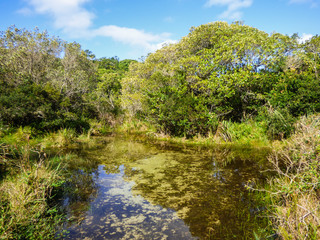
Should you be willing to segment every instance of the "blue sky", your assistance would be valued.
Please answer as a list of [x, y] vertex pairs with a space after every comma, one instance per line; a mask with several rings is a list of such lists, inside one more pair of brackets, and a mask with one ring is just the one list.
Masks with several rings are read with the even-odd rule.
[[89, 49], [98, 57], [110, 57], [117, 56], [121, 59], [138, 59], [159, 48], [165, 43], [171, 43], [177, 41], [189, 33], [190, 27], [216, 21], [226, 21], [230, 23], [237, 20], [241, 20], [247, 25], [255, 27], [268, 33], [277, 32], [290, 35], [297, 33], [303, 38], [307, 38], [313, 35], [320, 34], [320, 0], [193, 0], [0, 0], [0, 31], [6, 30], [9, 26], [14, 25], [19, 28], [24, 28], [31, 30], [38, 26], [40, 30], [47, 30], [50, 35], [58, 36], [64, 40], [71, 42], [75, 41], [81, 44], [83, 49]]

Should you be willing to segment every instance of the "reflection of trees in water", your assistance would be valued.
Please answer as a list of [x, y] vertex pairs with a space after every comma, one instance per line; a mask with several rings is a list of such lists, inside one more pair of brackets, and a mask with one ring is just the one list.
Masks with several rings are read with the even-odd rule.
[[[217, 237], [236, 236], [243, 236], [248, 233], [248, 228], [253, 229], [256, 224], [254, 219], [250, 212], [250, 206], [253, 207], [253, 203], [246, 192], [245, 185], [249, 180], [254, 180], [265, 179], [261, 172], [263, 165], [257, 162], [263, 153], [258, 154], [248, 149], [241, 149], [241, 151], [236, 151], [228, 148], [218, 150], [202, 149], [181, 149], [167, 150], [163, 149], [157, 152], [153, 149], [152, 154], [147, 150], [145, 145], [135, 143], [131, 143], [118, 149], [118, 156], [120, 156], [118, 164], [124, 164], [125, 168], [125, 177], [129, 181], [134, 181], [133, 193], [142, 196], [153, 204], [158, 204], [165, 208], [170, 208], [175, 210], [182, 219], [188, 224], [193, 235], [203, 238], [209, 233]], [[115, 142], [113, 148], [117, 150]], [[116, 158], [113, 158], [113, 162], [117, 162]]]
[[75, 218], [81, 220], [90, 205], [90, 201], [97, 195], [96, 179], [98, 175], [96, 171], [99, 163], [104, 164], [104, 168], [107, 174], [119, 173], [120, 166], [124, 165], [124, 178], [128, 181], [134, 181], [133, 191], [135, 195], [140, 195], [151, 203], [175, 210], [182, 219], [189, 225], [190, 231], [193, 235], [202, 238], [207, 238], [209, 233], [216, 239], [222, 239], [228, 237], [250, 238], [256, 223], [250, 212], [250, 208], [254, 208], [254, 202], [248, 195], [244, 186], [249, 180], [257, 180], [265, 178], [260, 172], [265, 165], [263, 153], [246, 149], [235, 150], [230, 148], [219, 149], [199, 148], [193, 148], [181, 146], [151, 145], [143, 144], [128, 140], [115, 140], [109, 142], [103, 149], [85, 152], [90, 155], [76, 160], [68, 166], [71, 170], [70, 179], [66, 187], [72, 190], [65, 195], [65, 205]]
[[74, 155], [70, 155], [67, 159], [65, 165], [68, 176], [67, 180], [64, 185], [64, 189], [63, 194], [60, 199], [63, 210], [65, 211], [72, 221], [73, 220], [79, 222], [84, 219], [86, 211], [90, 208], [90, 202], [96, 198], [97, 192], [97, 187], [96, 180], [98, 177], [98, 170], [99, 162], [94, 159], [90, 159], [84, 155], [80, 156]]

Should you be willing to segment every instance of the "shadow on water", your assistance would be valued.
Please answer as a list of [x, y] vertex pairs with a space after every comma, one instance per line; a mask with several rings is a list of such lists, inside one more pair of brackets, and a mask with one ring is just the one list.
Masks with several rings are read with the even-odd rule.
[[69, 232], [64, 238], [71, 239], [219, 239], [254, 239], [253, 232], [265, 225], [264, 220], [258, 217], [259, 207], [247, 190], [246, 184], [256, 182], [262, 183], [270, 173], [266, 172], [266, 151], [259, 151], [247, 148], [236, 149], [226, 148], [187, 147], [182, 145], [150, 144], [123, 138], [113, 137], [104, 139], [105, 143], [101, 148], [92, 150], [88, 149], [80, 151], [79, 160], [70, 165], [70, 182], [68, 188], [77, 191], [67, 191], [61, 203], [72, 221], [64, 227]]

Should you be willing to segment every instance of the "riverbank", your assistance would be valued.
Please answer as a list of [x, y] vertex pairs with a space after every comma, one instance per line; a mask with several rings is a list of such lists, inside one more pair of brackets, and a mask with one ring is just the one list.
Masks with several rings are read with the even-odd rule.
[[273, 223], [274, 229], [277, 234], [282, 239], [320, 239], [320, 138], [320, 115], [313, 115], [306, 117], [301, 117], [299, 121], [295, 124], [295, 131], [289, 139], [282, 141], [280, 145], [273, 144], [273, 150], [268, 159], [273, 165], [273, 167], [277, 174], [274, 178], [270, 179], [266, 187], [257, 191], [264, 191], [264, 200], [269, 212], [269, 216]]
[[119, 125], [114, 128], [114, 131], [121, 134], [133, 135], [141, 138], [166, 142], [173, 143], [191, 145], [198, 145], [212, 147], [219, 145], [220, 146], [245, 146], [255, 148], [270, 148], [272, 144], [272, 141], [268, 139], [268, 136], [266, 132], [266, 127], [264, 122], [259, 122], [251, 120], [240, 123], [236, 123], [228, 121], [224, 121], [220, 122], [215, 132], [209, 132], [206, 136], [198, 135], [191, 138], [183, 137], [176, 137], [163, 133], [159, 133], [154, 126], [149, 123], [137, 120], [130, 119]]
[[[300, 118], [295, 125], [295, 131], [289, 138], [278, 141], [270, 141], [264, 133], [263, 123], [250, 122], [233, 124], [235, 123], [222, 122], [215, 134], [210, 134], [206, 137], [197, 136], [191, 139], [183, 138], [176, 138], [157, 133], [150, 125], [139, 122], [124, 123], [113, 130], [119, 134], [124, 134], [140, 141], [172, 143], [196, 146], [205, 146], [210, 148], [214, 146], [256, 148], [269, 149], [270, 153], [267, 160], [274, 166], [270, 170], [277, 172], [275, 176], [269, 179], [267, 186], [260, 186], [248, 187], [254, 193], [258, 194], [267, 210], [271, 225], [267, 233], [285, 239], [318, 239], [320, 235], [318, 227], [320, 223], [320, 206], [319, 202], [320, 194], [320, 115], [314, 115]], [[16, 129], [1, 128], [0, 136], [1, 140], [0, 165], [1, 176], [0, 193], [1, 200], [0, 209], [0, 239], [40, 239], [46, 236], [55, 237], [61, 223], [65, 221], [65, 217], [50, 201], [55, 195], [62, 191], [67, 178], [64, 171], [69, 161], [74, 161], [73, 156], [63, 153], [67, 149], [78, 149], [85, 145], [95, 144], [91, 134], [98, 135], [108, 134], [108, 130], [105, 125], [96, 123], [90, 131], [80, 135], [72, 130], [63, 130], [43, 135], [37, 135], [28, 127]]]
[[84, 144], [88, 144], [92, 141], [89, 136], [85, 134], [79, 135], [75, 131], [66, 129], [51, 133], [45, 134], [38, 134], [34, 132], [28, 127], [13, 129], [8, 127], [2, 126], [0, 130], [0, 200], [0, 239], [51, 239], [55, 238], [60, 225], [65, 221], [65, 216], [56, 206], [52, 204], [52, 199], [61, 192], [67, 179], [66, 168], [68, 162], [72, 160], [73, 155], [62, 153], [67, 149], [75, 149]]
[[173, 143], [192, 145], [217, 146], [244, 146], [257, 148], [267, 148], [271, 150], [267, 160], [274, 166], [270, 170], [276, 172], [275, 176], [269, 179], [267, 185], [256, 188], [247, 187], [258, 194], [266, 207], [271, 225], [266, 234], [273, 237], [279, 237], [282, 239], [320, 239], [320, 232], [319, 228], [320, 224], [320, 115], [302, 116], [294, 125], [294, 131], [288, 139], [269, 141], [263, 123], [250, 122], [242, 123], [221, 122], [215, 134], [209, 134], [205, 138], [198, 136], [191, 139], [170, 137], [164, 134], [159, 134], [150, 125], [140, 122], [126, 123], [117, 130], [123, 133], [132, 134], [144, 138]]

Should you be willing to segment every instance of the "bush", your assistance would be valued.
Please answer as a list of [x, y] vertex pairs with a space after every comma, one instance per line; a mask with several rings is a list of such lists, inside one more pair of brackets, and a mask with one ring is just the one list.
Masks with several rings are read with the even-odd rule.
[[84, 115], [91, 111], [87, 108], [82, 108], [83, 103], [81, 98], [72, 99], [64, 97], [56, 90], [48, 85], [43, 86], [35, 84], [28, 80], [27, 79], [24, 83], [17, 86], [9, 85], [3, 82], [0, 82], [0, 118], [4, 124], [5, 124], [17, 127], [22, 126], [30, 126], [35, 129], [43, 131], [54, 131], [63, 128], [72, 128], [79, 132], [85, 131], [89, 130], [90, 126]]
[[157, 91], [148, 94], [149, 117], [156, 125], [159, 131], [160, 131], [173, 136], [185, 137], [190, 138], [199, 134], [205, 136], [210, 132], [215, 132], [218, 122], [214, 114], [210, 113], [206, 106], [205, 98], [196, 96], [191, 92], [190, 92], [185, 84], [175, 87], [169, 87], [167, 86], [162, 88]]
[[263, 143], [263, 146], [268, 140], [265, 131], [265, 123], [263, 122], [257, 122], [253, 120], [247, 120], [247, 121], [239, 123], [228, 121], [222, 121], [219, 125], [216, 135], [223, 139], [223, 141], [227, 142], [231, 142], [245, 144], [251, 144], [255, 146], [259, 144]]
[[266, 199], [271, 216], [278, 235], [283, 239], [320, 239], [320, 199], [319, 201], [320, 192], [320, 115], [312, 115], [314, 116], [303, 117], [296, 123], [295, 127], [296, 131], [284, 144], [280, 149], [275, 149], [268, 159], [273, 165], [278, 176], [270, 180], [268, 189], [266, 189]]
[[290, 135], [294, 130], [294, 126], [295, 118], [291, 116], [288, 110], [289, 109], [274, 109], [272, 107], [268, 108], [264, 108], [262, 111], [264, 112], [258, 117], [266, 122], [266, 131], [269, 138], [269, 139], [274, 140], [280, 140], [286, 138], [288, 138]]
[[320, 111], [320, 88], [319, 81], [311, 75], [307, 73], [299, 73], [296, 71], [289, 71], [285, 73], [278, 74], [277, 78], [278, 80], [268, 95], [268, 99], [271, 105], [277, 108], [282, 109], [288, 109], [288, 111], [291, 115], [296, 117]]

